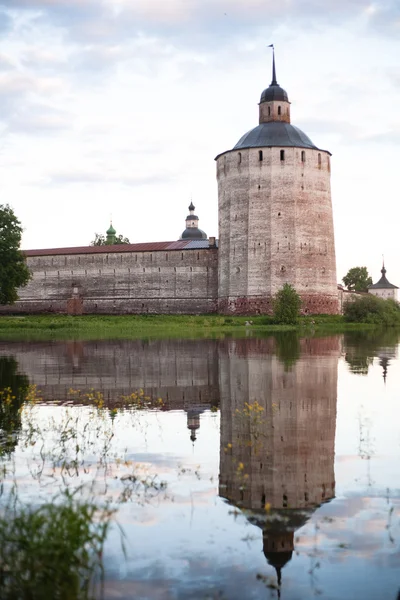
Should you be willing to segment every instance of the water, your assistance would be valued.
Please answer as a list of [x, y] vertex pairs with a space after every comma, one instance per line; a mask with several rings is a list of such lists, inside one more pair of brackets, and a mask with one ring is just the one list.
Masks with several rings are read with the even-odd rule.
[[[41, 463], [40, 448], [23, 443], [27, 422], [36, 420], [46, 435], [42, 448], [53, 448], [67, 417], [81, 431], [88, 425], [80, 451], [85, 461], [67, 473], [68, 484], [75, 487], [84, 483], [98, 499], [108, 496], [118, 503], [117, 520], [125, 533], [126, 555], [122, 552], [120, 531], [114, 527], [107, 542], [104, 559], [106, 570], [105, 597], [152, 599], [306, 599], [318, 596], [328, 599], [396, 599], [400, 586], [400, 427], [398, 333], [299, 338], [289, 334], [266, 338], [198, 340], [0, 343], [0, 389], [10, 385], [16, 395], [15, 410], [10, 414], [0, 410], [0, 439], [7, 439], [7, 460], [15, 466], [15, 476], [21, 497], [33, 503], [50, 496], [60, 479], [60, 461], [54, 457]], [[132, 408], [120, 398], [140, 389], [151, 399], [146, 410]], [[36, 385], [42, 402], [30, 411], [17, 412], [29, 386]], [[101, 393], [100, 410], [93, 408], [93, 390]]]

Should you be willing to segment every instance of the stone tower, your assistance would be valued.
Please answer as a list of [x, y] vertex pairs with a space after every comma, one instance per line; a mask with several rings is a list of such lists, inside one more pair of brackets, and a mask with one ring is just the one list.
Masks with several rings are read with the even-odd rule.
[[277, 84], [274, 56], [271, 85], [262, 92], [259, 107], [259, 125], [244, 135], [232, 150], [221, 153], [216, 157], [219, 207], [219, 311], [223, 313], [242, 314], [271, 313], [273, 295], [286, 283], [291, 283], [302, 297], [302, 313], [338, 313], [338, 305], [334, 237], [330, 185], [330, 152], [319, 149], [300, 129], [290, 124], [290, 105], [287, 92]]

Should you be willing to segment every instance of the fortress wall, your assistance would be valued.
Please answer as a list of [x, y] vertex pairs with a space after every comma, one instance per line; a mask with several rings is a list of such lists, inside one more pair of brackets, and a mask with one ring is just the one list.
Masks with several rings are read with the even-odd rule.
[[200, 250], [137, 252], [115, 252], [96, 254], [78, 254], [38, 256], [27, 256], [27, 262], [33, 277], [26, 287], [19, 290], [19, 300], [14, 306], [0, 306], [0, 313], [40, 313], [47, 312], [80, 314], [84, 313], [133, 314], [137, 313], [184, 314], [211, 313], [217, 311], [217, 275], [218, 253], [217, 249], [200, 249]]
[[[221, 312], [241, 314], [272, 312], [271, 298], [286, 283], [292, 284], [303, 299], [303, 312], [314, 313], [338, 313], [338, 306], [333, 226], [330, 187], [330, 172], [329, 153], [311, 149], [274, 147], [244, 149], [227, 152], [217, 159], [217, 171], [219, 202], [219, 305]], [[285, 153], [283, 161], [280, 157], [281, 149]]]

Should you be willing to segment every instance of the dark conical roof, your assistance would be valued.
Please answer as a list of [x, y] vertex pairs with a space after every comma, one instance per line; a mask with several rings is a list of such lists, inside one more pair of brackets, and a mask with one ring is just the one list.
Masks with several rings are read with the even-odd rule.
[[398, 286], [396, 286], [390, 283], [386, 277], [386, 270], [384, 264], [381, 270], [382, 275], [379, 281], [375, 284], [370, 285], [369, 284], [368, 289], [398, 289]]
[[318, 149], [306, 134], [297, 127], [285, 122], [274, 122], [262, 123], [245, 134], [234, 147], [234, 150], [243, 148], [260, 147], [298, 147], [303, 148]]

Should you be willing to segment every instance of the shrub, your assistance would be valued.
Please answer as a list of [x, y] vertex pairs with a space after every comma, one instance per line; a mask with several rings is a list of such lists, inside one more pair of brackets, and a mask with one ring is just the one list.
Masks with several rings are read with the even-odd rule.
[[285, 283], [282, 289], [277, 292], [273, 301], [273, 307], [274, 323], [281, 324], [292, 325], [297, 324], [301, 305], [301, 299], [300, 297], [292, 285]]
[[400, 304], [391, 299], [384, 300], [370, 294], [368, 294], [353, 301], [347, 302], [344, 306], [344, 317], [347, 322], [355, 322], [389, 326], [400, 325]]

